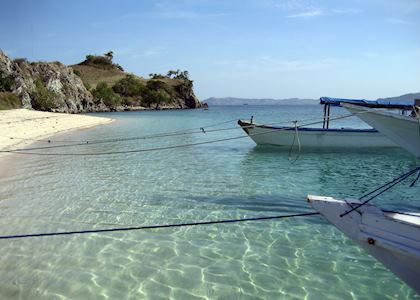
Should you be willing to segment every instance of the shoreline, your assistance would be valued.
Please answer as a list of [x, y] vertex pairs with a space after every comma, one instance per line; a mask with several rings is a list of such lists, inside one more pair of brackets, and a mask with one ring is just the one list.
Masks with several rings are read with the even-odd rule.
[[[58, 113], [38, 111], [23, 109], [15, 109], [11, 110], [4, 110], [0, 111], [0, 150], [7, 150], [19, 147], [24, 147], [56, 134], [78, 129], [84, 129], [100, 125], [108, 124], [116, 120], [111, 118], [74, 114]], [[5, 153], [0, 153], [0, 158], [4, 157]]]

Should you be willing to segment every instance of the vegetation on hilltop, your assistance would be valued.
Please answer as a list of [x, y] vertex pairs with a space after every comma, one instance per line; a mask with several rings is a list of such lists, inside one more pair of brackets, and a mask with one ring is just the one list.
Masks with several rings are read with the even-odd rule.
[[32, 99], [31, 104], [32, 102], [32, 107], [36, 110], [46, 111], [50, 111], [55, 108], [57, 107], [57, 106], [54, 100], [56, 97], [56, 93], [47, 89], [43, 82], [39, 77], [35, 81], [35, 89], [32, 93], [31, 97]]
[[[69, 67], [59, 62], [30, 62], [24, 58], [12, 60], [0, 50], [0, 101], [1, 107], [13, 107], [18, 106], [40, 110], [74, 113], [85, 112], [121, 110], [133, 110], [147, 108], [157, 109], [166, 108], [196, 108], [201, 106], [192, 89], [193, 85], [189, 77], [188, 71], [172, 70], [165, 75], [159, 74], [151, 74], [150, 78], [145, 78], [124, 72], [121, 66], [113, 62], [114, 54], [111, 50], [103, 55], [87, 55], [83, 62]], [[20, 100], [20, 104], [16, 97]]]
[[0, 110], [17, 108], [21, 107], [21, 102], [17, 95], [13, 94], [12, 91], [13, 90], [15, 86], [15, 82], [12, 76], [6, 74], [2, 71], [0, 69]]
[[21, 106], [21, 102], [18, 96], [10, 92], [0, 92], [0, 110], [13, 109], [20, 108]]
[[78, 64], [81, 65], [85, 65], [92, 66], [103, 69], [107, 70], [112, 69], [117, 69], [121, 71], [125, 70], [118, 64], [113, 63], [113, 51], [109, 51], [102, 56], [100, 55], [86, 55], [86, 59], [82, 62]]
[[121, 105], [121, 99], [120, 95], [114, 92], [112, 88], [108, 87], [108, 84], [105, 82], [100, 82], [97, 86], [92, 92], [92, 94], [94, 97], [94, 102], [99, 103], [97, 102], [102, 101], [106, 106], [113, 107]]
[[13, 77], [0, 70], [0, 92], [11, 92], [13, 89], [15, 85], [15, 81], [14, 81]]
[[91, 91], [96, 103], [102, 101], [106, 105], [115, 108], [122, 105], [126, 106], [143, 107], [153, 107], [157, 108], [163, 105], [171, 105], [179, 107], [179, 100], [191, 95], [193, 85], [193, 81], [189, 79], [189, 71], [171, 70], [165, 75], [156, 73], [149, 74], [150, 78], [146, 79], [135, 75], [126, 73], [119, 65], [113, 63], [113, 52], [111, 51], [101, 56], [97, 55], [87, 55], [86, 60], [72, 67], [76, 75], [80, 76], [86, 88]]
[[112, 86], [119, 80], [125, 77], [125, 74], [123, 69], [120, 65], [113, 63], [113, 53], [114, 52], [110, 51], [102, 56], [98, 55], [87, 55], [85, 60], [78, 64], [72, 66], [73, 72], [81, 78], [87, 90], [89, 90], [96, 87], [98, 83], [103, 82], [107, 83], [107, 85]]

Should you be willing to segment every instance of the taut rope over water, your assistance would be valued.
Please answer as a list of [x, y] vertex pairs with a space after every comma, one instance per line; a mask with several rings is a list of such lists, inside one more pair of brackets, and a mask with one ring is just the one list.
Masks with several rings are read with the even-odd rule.
[[[107, 140], [78, 144], [56, 145], [48, 146], [17, 149], [5, 150], [1, 150], [0, 153], [11, 153], [32, 155], [51, 156], [85, 156], [108, 155], [120, 154], [135, 153], [155, 151], [189, 147], [193, 146], [216, 143], [246, 138], [249, 136], [253, 136], [262, 135], [277, 131], [289, 130], [294, 127], [283, 127], [281, 128], [275, 128], [262, 132], [251, 134], [219, 139], [187, 144], [181, 144], [163, 147], [148, 148], [142, 149], [136, 149], [117, 151], [87, 153], [50, 153], [30, 152], [28, 151], [56, 148], [62, 148], [76, 146], [97, 144], [102, 143], [118, 142], [136, 139], [145, 139], [150, 137], [145, 136], [141, 137], [125, 138], [111, 140]], [[215, 129], [207, 131], [207, 133], [219, 131], [240, 129], [240, 127], [231, 128]], [[298, 128], [322, 123], [322, 121], [317, 121], [315, 122], [307, 123], [302, 125], [296, 126]], [[348, 115], [340, 116], [330, 120], [335, 120], [347, 118], [353, 116], [353, 113]], [[183, 132], [182, 134], [192, 134]], [[271, 123], [275, 125], [280, 123]], [[202, 133], [202, 130], [197, 132]], [[158, 137], [164, 137], [162, 135]], [[251, 127], [255, 125], [250, 125]]]
[[[340, 215], [340, 217], [343, 217], [348, 214], [354, 211], [357, 211], [358, 208], [365, 205], [375, 198], [394, 187], [396, 185], [400, 183], [409, 177], [417, 172], [420, 172], [420, 166], [419, 166], [403, 174], [389, 182], [386, 183], [374, 190], [360, 197], [359, 200], [361, 200], [373, 194], [370, 198], [363, 202], [353, 207], [348, 211]], [[411, 187], [414, 185], [420, 175], [420, 173], [410, 186]]]
[[34, 237], [57, 236], [83, 234], [100, 233], [109, 232], [124, 231], [143, 230], [164, 228], [187, 227], [193, 226], [218, 224], [257, 221], [270, 220], [288, 218], [307, 216], [317, 215], [320, 213], [314, 212], [308, 213], [298, 213], [294, 214], [273, 216], [260, 217], [237, 219], [231, 219], [211, 221], [184, 223], [175, 224], [153, 225], [146, 226], [128, 227], [115, 228], [103, 229], [98, 229], [75, 231], [58, 232], [44, 233], [32, 234], [12, 235], [0, 236], [0, 239], [8, 239], [27, 238]]

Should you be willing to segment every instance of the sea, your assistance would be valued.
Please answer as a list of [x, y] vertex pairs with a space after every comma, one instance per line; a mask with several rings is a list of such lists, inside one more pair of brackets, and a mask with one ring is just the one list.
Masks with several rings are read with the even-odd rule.
[[[123, 228], [274, 216], [313, 212], [306, 200], [307, 194], [357, 198], [419, 165], [420, 161], [401, 149], [330, 149], [318, 150], [293, 147], [258, 146], [237, 126], [237, 120], [253, 118], [254, 122], [266, 124], [292, 125], [296, 119], [299, 126], [320, 121], [323, 115], [321, 106], [285, 104], [276, 106], [215, 106], [208, 109], [97, 113], [91, 115], [115, 118], [114, 123], [52, 136], [49, 144], [42, 140], [29, 147], [47, 147], [31, 151], [42, 154], [60, 154], [55, 156], [11, 154], [1, 161], [0, 190], [0, 236]], [[343, 299], [418, 299], [414, 291], [319, 215], [271, 220], [66, 235], [0, 239], [0, 299]], [[388, 209], [408, 211], [420, 210], [418, 199], [420, 182], [409, 188], [415, 177], [374, 199], [374, 203]], [[331, 127], [368, 128], [366, 124], [354, 117], [332, 121]], [[348, 115], [344, 109], [334, 107], [332, 117]], [[52, 147], [50, 146], [81, 144], [76, 146]]]

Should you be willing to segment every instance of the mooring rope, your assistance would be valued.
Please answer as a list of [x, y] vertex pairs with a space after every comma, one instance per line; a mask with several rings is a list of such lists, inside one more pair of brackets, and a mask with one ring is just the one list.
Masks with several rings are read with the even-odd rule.
[[230, 123], [237, 120], [237, 118], [233, 119], [221, 122], [209, 124], [203, 127], [198, 128], [198, 127], [177, 130], [175, 131], [163, 132], [147, 135], [130, 137], [109, 139], [95, 140], [66, 140], [44, 139], [36, 139], [19, 137], [15, 137], [3, 135], [0, 135], [2, 137], [13, 139], [27, 140], [29, 141], [51, 143], [74, 143], [74, 146], [89, 144], [111, 142], [115, 142], [129, 140], [140, 139], [144, 139], [170, 136], [175, 135], [173, 136], [192, 133], [200, 133], [196, 130], [203, 128], [207, 128], [219, 126], [225, 124]]
[[[343, 217], [352, 212], [365, 205], [375, 198], [389, 190], [409, 177], [415, 173], [420, 171], [420, 166], [419, 166], [399, 176], [391, 181], [384, 184], [374, 190], [370, 192], [365, 194], [358, 199], [361, 200], [371, 195], [373, 195], [372, 196], [363, 202], [354, 206], [348, 211], [342, 214], [340, 214], [340, 217]], [[412, 182], [411, 186], [417, 181], [418, 177], [417, 177], [413, 183]]]
[[298, 213], [286, 215], [271, 216], [259, 217], [236, 219], [230, 219], [210, 221], [197, 222], [183, 223], [173, 224], [153, 225], [130, 227], [109, 228], [103, 229], [97, 229], [74, 231], [53, 232], [47, 233], [22, 234], [18, 235], [8, 235], [0, 236], [0, 239], [9, 239], [26, 238], [35, 237], [58, 236], [73, 235], [84, 234], [101, 233], [110, 232], [125, 231], [144, 230], [166, 228], [187, 227], [194, 226], [209, 225], [220, 224], [233, 223], [254, 221], [258, 221], [279, 219], [308, 216], [317, 215], [320, 213], [314, 212], [308, 213]]
[[[288, 158], [290, 163], [293, 164], [299, 159], [301, 151], [301, 145], [299, 137], [298, 126], [297, 127], [298, 120], [294, 121], [295, 135], [294, 133], [293, 140], [291, 146], [289, 150], [289, 153]], [[297, 140], [298, 146], [298, 153], [295, 159], [293, 160], [291, 160], [291, 156], [295, 142], [295, 140]]]
[[[178, 148], [182, 148], [200, 145], [216, 143], [234, 140], [241, 139], [253, 136], [262, 135], [278, 131], [291, 130], [294, 128], [292, 127], [282, 127], [278, 128], [272, 128], [265, 131], [252, 134], [213, 140], [206, 141], [186, 144], [182, 144], [162, 147], [147, 148], [143, 149], [138, 149], [115, 151], [104, 152], [82, 153], [50, 153], [30, 152], [26, 152], [29, 151], [53, 148], [73, 146], [74, 145], [64, 145], [52, 146], [38, 147], [17, 149], [5, 150], [0, 150], [0, 153], [11, 153], [31, 155], [50, 156], [84, 156], [107, 155], [122, 154], [135, 153], [155, 151], [166, 150]], [[317, 124], [322, 123], [322, 121], [316, 121], [318, 122], [307, 123], [296, 127], [299, 128], [305, 126], [309, 126]], [[330, 119], [335, 120], [347, 118], [353, 116], [353, 113], [348, 115], [341, 116]], [[225, 129], [215, 129], [215, 131], [227, 130]], [[252, 125], [241, 127], [253, 127], [256, 125]]]
[[[218, 132], [221, 131], [235, 130], [254, 127], [254, 124], [246, 126], [239, 127], [235, 126], [235, 127], [222, 128], [218, 129], [206, 130], [205, 128], [213, 127], [236, 121], [236, 117], [235, 119], [207, 125], [208, 126], [197, 128], [186, 129], [175, 131], [158, 133], [154, 134], [130, 137], [96, 140], [70, 141], [53, 141], [56, 142], [67, 142], [72, 144], [57, 145], [41, 146], [37, 147], [14, 149], [6, 150], [11, 152], [18, 151], [29, 151], [46, 149], [57, 148], [64, 148], [69, 147], [93, 145], [97, 144], [112, 143], [127, 141], [138, 140], [142, 140], [166, 137], [174, 137], [184, 135]], [[336, 120], [353, 116], [357, 114], [366, 113], [364, 112], [351, 113], [353, 114], [342, 115], [334, 118], [328, 117], [328, 120]], [[270, 126], [275, 125], [288, 124], [295, 121], [285, 121], [283, 122], [276, 122], [261, 124], [257, 124], [260, 126]], [[314, 120], [320, 120], [317, 118], [309, 118], [307, 119], [300, 120], [300, 122], [306, 122]], [[32, 141], [45, 141], [51, 144], [52, 140], [47, 140], [26, 139]], [[322, 123], [322, 121], [318, 121], [318, 122], [312, 124]], [[16, 138], [19, 139], [25, 140], [25, 138]], [[7, 137], [12, 139], [14, 137]]]

